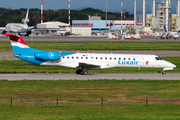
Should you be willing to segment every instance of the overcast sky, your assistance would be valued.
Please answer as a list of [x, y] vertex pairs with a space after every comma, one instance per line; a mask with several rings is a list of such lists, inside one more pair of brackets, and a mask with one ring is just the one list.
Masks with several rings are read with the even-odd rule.
[[[41, 0], [1, 0], [0, 5], [0, 7], [7, 8], [17, 9], [22, 8], [38, 8], [40, 9], [41, 4]], [[78, 9], [84, 7], [90, 7], [98, 9], [105, 10], [106, 4], [106, 0], [71, 0], [71, 9]], [[43, 0], [44, 4], [44, 9], [68, 9], [68, 1], [70, 0]], [[121, 2], [121, 0], [107, 0], [108, 6], [108, 11], [115, 12], [120, 12]], [[122, 0], [124, 1], [123, 5], [127, 12], [133, 13], [134, 7], [134, 0]], [[142, 13], [142, 0], [137, 0], [137, 13]], [[147, 13], [151, 12], [152, 0], [146, 0]], [[177, 0], [171, 0], [172, 2], [172, 13], [176, 13], [176, 10]], [[166, 0], [156, 0], [157, 3], [161, 2]]]

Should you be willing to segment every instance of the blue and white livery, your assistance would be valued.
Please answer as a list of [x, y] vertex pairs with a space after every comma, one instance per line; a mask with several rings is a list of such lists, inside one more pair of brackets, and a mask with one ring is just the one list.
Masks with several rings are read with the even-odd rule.
[[17, 35], [9, 34], [4, 34], [10, 39], [12, 47], [14, 51], [15, 56], [25, 61], [40, 65], [57, 66], [61, 66], [79, 69], [75, 72], [78, 74], [84, 75], [88, 71], [86, 70], [97, 69], [104, 69], [118, 67], [139, 68], [163, 68], [163, 70], [162, 74], [166, 74], [164, 70], [173, 70], [176, 66], [173, 64], [167, 61], [163, 60], [159, 57], [155, 55], [132, 54], [105, 54], [85, 53], [70, 53], [64, 52], [46, 51], [30, 48], [27, 45], [24, 41], [21, 36]]

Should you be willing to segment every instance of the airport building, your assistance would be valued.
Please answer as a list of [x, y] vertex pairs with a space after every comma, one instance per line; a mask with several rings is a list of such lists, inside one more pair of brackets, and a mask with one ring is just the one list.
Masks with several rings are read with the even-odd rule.
[[46, 33], [57, 35], [64, 34], [68, 31], [69, 27], [69, 24], [60, 22], [58, 21], [49, 21], [51, 22], [46, 22], [37, 24], [37, 29], [33, 30], [37, 32], [40, 31], [41, 31], [41, 34], [43, 30], [44, 34], [48, 34]]
[[[132, 20], [122, 20], [124, 21], [118, 20], [101, 20], [101, 17], [97, 16], [89, 16], [89, 20], [72, 20], [72, 33], [76, 33], [74, 30], [76, 28], [80, 28], [78, 29], [83, 30], [83, 28], [88, 27], [91, 29], [91, 33], [93, 34], [98, 33], [105, 33], [107, 28], [108, 31], [109, 30], [121, 30], [121, 26], [122, 24], [122, 28], [125, 29], [134, 28], [134, 21]], [[136, 28], [142, 28], [142, 23], [136, 23]], [[78, 33], [82, 35], [84, 33], [82, 32], [78, 32]]]
[[[49, 33], [47, 34], [59, 35], [63, 35], [67, 32], [69, 31], [69, 24], [57, 21], [52, 21], [50, 22], [46, 22], [37, 24], [37, 29], [34, 29], [35, 33], [39, 33], [38, 32], [46, 34]], [[72, 27], [71, 28], [71, 33], [73, 33], [77, 35], [88, 36], [92, 35], [91, 34], [91, 30], [92, 24], [83, 24], [79, 25], [76, 26]]]

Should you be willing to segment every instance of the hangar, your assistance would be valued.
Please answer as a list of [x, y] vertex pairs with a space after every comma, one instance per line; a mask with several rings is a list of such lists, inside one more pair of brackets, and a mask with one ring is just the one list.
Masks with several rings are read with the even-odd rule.
[[48, 21], [50, 22], [46, 22], [37, 24], [37, 29], [35, 30], [42, 30], [47, 32], [45, 33], [50, 33], [56, 35], [65, 34], [69, 29], [69, 24], [57, 21]]

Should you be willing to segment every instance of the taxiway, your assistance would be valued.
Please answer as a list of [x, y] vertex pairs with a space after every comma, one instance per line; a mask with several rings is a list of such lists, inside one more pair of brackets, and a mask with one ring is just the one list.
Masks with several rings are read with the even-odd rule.
[[0, 79], [3, 80], [106, 80], [104, 79], [113, 80], [132, 80], [130, 79], [137, 80], [141, 80], [139, 79], [148, 80], [180, 80], [180, 73], [168, 73], [165, 75], [160, 74], [162, 73], [105, 73], [91, 74], [81, 75], [77, 75], [74, 73], [61, 73], [49, 74], [44, 73], [40, 74], [0, 74]]

